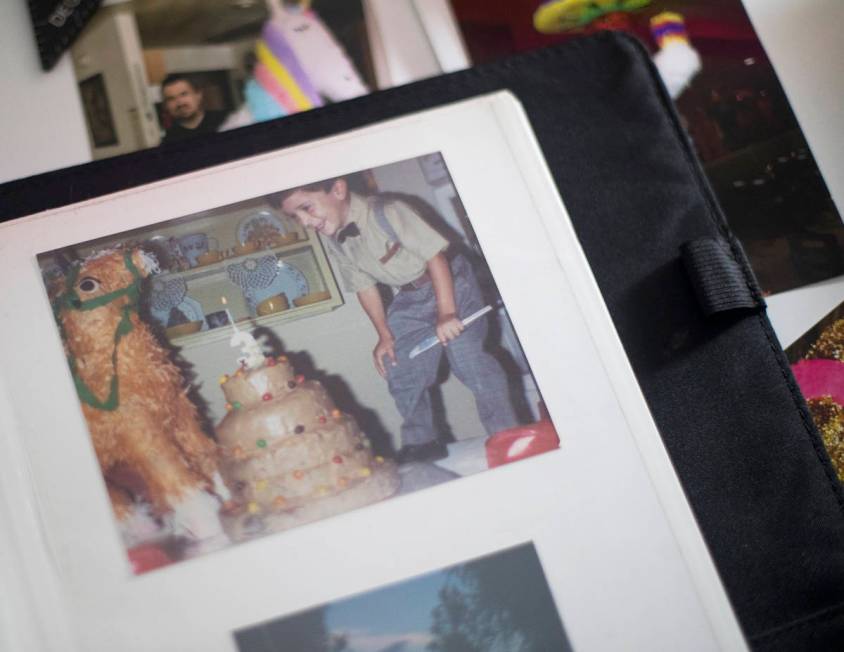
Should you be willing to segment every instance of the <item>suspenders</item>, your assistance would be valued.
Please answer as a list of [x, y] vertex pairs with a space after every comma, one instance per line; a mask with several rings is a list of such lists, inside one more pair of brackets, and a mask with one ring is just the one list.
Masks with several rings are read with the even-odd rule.
[[372, 205], [376, 221], [381, 229], [387, 234], [391, 242], [400, 245], [400, 241], [397, 234], [392, 226], [387, 219], [384, 210], [384, 202], [382, 198], [377, 196], [372, 199]]
[[375, 219], [379, 226], [387, 235], [389, 239], [385, 254], [378, 260], [382, 264], [388, 262], [401, 248], [401, 244], [397, 234], [392, 226], [387, 219], [384, 210], [384, 203], [381, 197], [375, 196], [372, 201], [372, 205]]

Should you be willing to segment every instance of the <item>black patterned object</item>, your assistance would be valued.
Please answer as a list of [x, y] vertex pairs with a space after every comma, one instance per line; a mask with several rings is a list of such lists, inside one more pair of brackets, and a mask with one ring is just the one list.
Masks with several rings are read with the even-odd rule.
[[102, 0], [28, 0], [29, 8], [42, 67], [46, 72], [52, 68], [64, 52], [73, 42], [99, 7]]

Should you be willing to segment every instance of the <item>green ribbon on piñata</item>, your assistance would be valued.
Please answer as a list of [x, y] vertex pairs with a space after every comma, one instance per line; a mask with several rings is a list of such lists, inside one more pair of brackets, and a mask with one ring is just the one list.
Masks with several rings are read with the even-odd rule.
[[143, 278], [131, 259], [131, 250], [124, 253], [124, 263], [133, 276], [133, 282], [122, 288], [100, 296], [84, 301], [80, 299], [75, 287], [80, 270], [80, 266], [74, 266], [66, 278], [65, 291], [52, 302], [52, 309], [63, 339], [68, 341], [60, 317], [61, 310], [93, 310], [106, 305], [123, 296], [127, 296], [130, 300], [121, 308], [122, 315], [115, 332], [112, 356], [112, 368], [113, 372], [109, 394], [105, 401], [101, 401], [84, 382], [79, 374], [75, 356], [68, 351], [67, 358], [77, 392], [81, 401], [99, 410], [114, 411], [119, 407], [117, 364], [117, 351], [120, 340], [133, 329], [130, 317], [131, 313], [137, 310], [140, 296], [140, 285]]

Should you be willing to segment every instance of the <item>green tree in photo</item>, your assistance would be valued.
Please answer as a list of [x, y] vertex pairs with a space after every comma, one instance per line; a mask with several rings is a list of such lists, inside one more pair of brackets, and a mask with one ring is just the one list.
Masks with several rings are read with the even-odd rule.
[[477, 560], [453, 569], [445, 586], [439, 592], [439, 603], [433, 608], [431, 631], [433, 638], [427, 648], [433, 652], [544, 652], [570, 649], [543, 572], [532, 546], [522, 546], [488, 558]]

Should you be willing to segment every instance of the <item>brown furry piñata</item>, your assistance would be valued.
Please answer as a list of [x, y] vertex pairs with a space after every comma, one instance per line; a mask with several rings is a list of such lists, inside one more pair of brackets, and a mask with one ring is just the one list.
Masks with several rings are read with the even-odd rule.
[[[230, 497], [217, 471], [215, 442], [203, 434], [195, 405], [189, 400], [182, 374], [137, 312], [141, 281], [155, 266], [155, 260], [138, 250], [113, 249], [93, 255], [71, 269], [62, 292], [52, 303], [61, 330], [71, 371], [115, 513], [130, 544], [157, 532], [160, 520], [167, 522], [175, 534], [187, 536], [202, 544], [197, 548], [218, 546], [225, 542], [218, 518], [220, 500]], [[139, 495], [148, 506], [139, 510]]]

